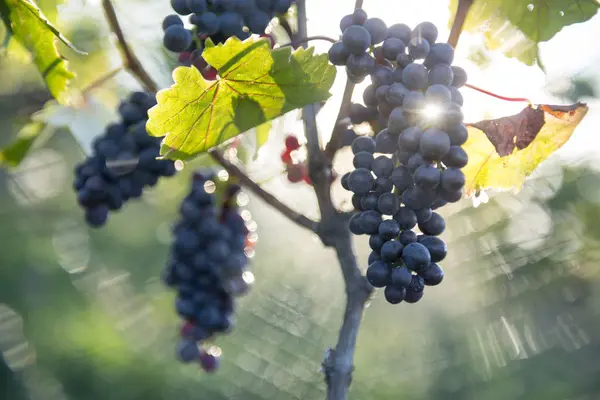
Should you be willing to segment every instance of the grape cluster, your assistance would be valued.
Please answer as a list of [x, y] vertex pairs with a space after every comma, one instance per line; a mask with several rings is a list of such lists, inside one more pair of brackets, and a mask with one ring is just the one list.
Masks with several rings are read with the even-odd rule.
[[[264, 36], [266, 28], [275, 15], [286, 13], [292, 4], [292, 0], [171, 0], [171, 5], [176, 14], [168, 15], [163, 21], [162, 26], [164, 31], [163, 42], [166, 49], [173, 52], [180, 53], [180, 61], [185, 64], [196, 66], [201, 71], [213, 72], [202, 58], [203, 44], [204, 40], [210, 37], [214, 43], [224, 42], [228, 38], [234, 36], [243, 40], [249, 37], [252, 33]], [[193, 29], [186, 29], [180, 16], [188, 16]]]
[[85, 210], [85, 219], [91, 227], [100, 227], [106, 223], [109, 211], [119, 210], [127, 200], [141, 197], [144, 187], [155, 186], [160, 177], [173, 176], [176, 172], [173, 161], [157, 159], [160, 149], [160, 138], [149, 136], [146, 130], [147, 110], [156, 104], [154, 96], [143, 92], [133, 92], [128, 99], [120, 104], [118, 109], [122, 121], [107, 126], [105, 133], [94, 140], [92, 155], [76, 166], [73, 186], [77, 193], [77, 200]]
[[215, 351], [215, 347], [206, 345], [217, 334], [229, 332], [233, 328], [234, 306], [234, 298], [248, 293], [254, 276], [248, 270], [248, 252], [252, 250], [256, 239], [256, 234], [248, 229], [246, 221], [250, 217], [249, 210], [239, 211], [236, 201], [240, 186], [233, 184], [227, 185], [222, 194], [222, 207], [218, 207], [214, 174], [209, 171], [198, 171], [193, 176], [191, 191], [182, 202], [180, 209], [180, 219], [173, 228], [174, 238], [170, 260], [164, 272], [163, 279], [167, 285], [177, 290], [176, 311], [185, 321], [181, 329], [181, 337], [177, 351], [179, 359], [183, 362], [199, 362], [204, 371], [211, 372], [217, 367], [219, 351]]
[[[363, 10], [359, 9], [342, 19], [342, 40], [334, 44], [329, 52], [330, 61], [336, 65], [345, 65], [349, 79], [357, 83], [370, 75], [371, 83], [362, 94], [365, 105], [354, 104], [351, 109], [352, 124], [377, 117], [382, 128], [374, 138], [366, 136], [357, 137], [352, 144], [354, 170], [342, 177], [342, 187], [353, 192], [352, 203], [358, 212], [350, 219], [349, 228], [355, 234], [367, 234], [372, 251], [368, 261], [367, 278], [374, 287], [385, 287], [385, 298], [393, 305], [401, 302], [414, 303], [422, 298], [425, 286], [435, 286], [443, 280], [444, 272], [438, 263], [446, 257], [447, 245], [438, 237], [446, 228], [445, 219], [434, 210], [461, 199], [466, 177], [461, 170], [468, 162], [467, 154], [461, 146], [468, 139], [461, 109], [463, 99], [458, 89], [466, 83], [467, 75], [461, 67], [452, 66], [455, 51], [447, 43], [435, 43], [439, 32], [433, 23], [424, 22], [411, 29], [406, 25], [398, 24], [388, 27], [378, 18], [368, 18]], [[418, 236], [415, 227], [422, 233]]]

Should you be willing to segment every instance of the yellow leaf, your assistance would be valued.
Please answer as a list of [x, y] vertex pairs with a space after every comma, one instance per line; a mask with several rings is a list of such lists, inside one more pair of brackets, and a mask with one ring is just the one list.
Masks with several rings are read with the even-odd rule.
[[517, 115], [479, 122], [468, 127], [469, 139], [463, 146], [469, 157], [469, 162], [463, 169], [466, 179], [465, 196], [469, 197], [483, 189], [507, 190], [511, 189], [520, 190], [526, 178], [536, 169], [538, 165], [564, 144], [571, 136], [574, 130], [588, 112], [588, 107], [581, 102], [570, 106], [554, 106], [546, 105], [528, 106]]

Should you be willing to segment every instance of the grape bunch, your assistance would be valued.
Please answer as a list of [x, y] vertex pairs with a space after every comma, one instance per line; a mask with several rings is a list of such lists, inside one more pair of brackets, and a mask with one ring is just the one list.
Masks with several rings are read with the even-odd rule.
[[218, 364], [219, 348], [207, 345], [216, 335], [229, 332], [233, 328], [234, 308], [234, 298], [248, 293], [254, 277], [248, 269], [249, 260], [247, 255], [252, 249], [256, 241], [256, 234], [248, 229], [246, 221], [251, 217], [248, 210], [239, 211], [236, 201], [240, 186], [233, 184], [227, 185], [221, 194], [222, 206], [218, 207], [214, 174], [210, 171], [197, 171], [193, 176], [191, 190], [182, 203], [180, 209], [180, 219], [173, 228], [174, 240], [172, 245], [170, 259], [164, 271], [163, 280], [169, 286], [177, 289], [176, 310], [184, 321], [180, 331], [181, 337], [177, 349], [179, 359], [184, 363], [199, 362], [204, 371], [213, 372]]
[[106, 223], [109, 211], [119, 210], [127, 200], [141, 197], [144, 188], [156, 185], [160, 177], [173, 176], [176, 172], [174, 161], [157, 159], [160, 149], [160, 138], [149, 136], [146, 130], [147, 110], [157, 103], [153, 95], [142, 92], [133, 92], [126, 101], [121, 102], [118, 109], [122, 121], [108, 125], [104, 134], [96, 138], [93, 143], [93, 154], [76, 166], [73, 186], [77, 193], [77, 201], [85, 210], [85, 219], [91, 227], [100, 227]]
[[[388, 27], [378, 18], [368, 18], [363, 10], [358, 9], [341, 20], [342, 40], [334, 44], [329, 52], [330, 61], [336, 65], [345, 65], [349, 81], [360, 82], [370, 75], [371, 83], [362, 94], [365, 105], [353, 104], [350, 111], [352, 124], [376, 117], [382, 128], [374, 138], [366, 136], [357, 137], [352, 144], [354, 170], [342, 177], [342, 186], [353, 193], [352, 204], [358, 212], [350, 219], [349, 228], [353, 233], [370, 235], [369, 244], [372, 250], [368, 261], [367, 278], [374, 287], [383, 287], [386, 300], [394, 305], [401, 302], [415, 303], [423, 297], [424, 287], [439, 285], [445, 274], [439, 264], [447, 255], [447, 245], [438, 237], [446, 228], [445, 220], [436, 210], [448, 203], [460, 201], [466, 178], [461, 170], [468, 162], [467, 154], [461, 146], [467, 139], [467, 129], [463, 123], [461, 87], [466, 83], [467, 75], [461, 67], [452, 66], [455, 51], [447, 43], [436, 43], [438, 30], [431, 22], [424, 22], [411, 29], [406, 25], [398, 24]], [[421, 234], [415, 233], [416, 226]]]
[[[182, 63], [195, 66], [202, 72], [207, 74], [216, 73], [206, 63], [202, 57], [204, 39], [209, 38], [215, 43], [223, 42], [230, 37], [235, 36], [242, 40], [246, 39], [253, 33], [266, 37], [265, 32], [268, 25], [275, 15], [286, 13], [292, 4], [292, 0], [171, 0], [171, 7], [177, 14], [168, 15], [163, 21], [162, 26], [164, 31], [163, 42], [166, 49], [179, 54], [179, 59]], [[193, 29], [186, 29], [180, 16], [188, 16]]]

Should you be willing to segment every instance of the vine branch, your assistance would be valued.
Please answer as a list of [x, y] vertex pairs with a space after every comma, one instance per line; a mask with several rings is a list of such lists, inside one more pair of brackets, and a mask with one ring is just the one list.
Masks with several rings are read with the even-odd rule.
[[[303, 110], [303, 117], [306, 135], [309, 166], [309, 173], [317, 199], [321, 215], [317, 233], [325, 246], [335, 249], [345, 284], [346, 305], [335, 348], [329, 350], [322, 364], [327, 388], [327, 400], [347, 400], [354, 367], [353, 362], [357, 339], [365, 303], [372, 293], [373, 289], [361, 272], [358, 266], [348, 225], [349, 214], [341, 213], [335, 208], [331, 196], [331, 186], [332, 162], [333, 156], [339, 147], [334, 148], [340, 129], [334, 129], [333, 137], [323, 151], [316, 121], [315, 105], [308, 105]], [[298, 37], [307, 37], [307, 17], [305, 0], [297, 0], [298, 18]], [[354, 85], [348, 82], [345, 89], [341, 108], [336, 121], [336, 128], [340, 125], [340, 121], [347, 117]], [[356, 0], [355, 8], [362, 7], [362, 0]]]
[[116, 36], [121, 49], [123, 59], [125, 68], [131, 72], [140, 82], [146, 89], [152, 92], [157, 92], [159, 88], [155, 81], [151, 77], [131, 49], [127, 42], [122, 29], [120, 25], [113, 5], [111, 0], [102, 0], [102, 4], [110, 29]]
[[312, 36], [301, 38], [281, 45], [278, 47], [285, 47], [292, 46], [293, 48], [297, 48], [297, 47], [310, 41], [320, 40], [323, 41], [327, 41], [331, 43], [333, 43], [337, 42], [337, 40], [327, 36], [317, 35], [316, 36]]
[[227, 159], [221, 150], [214, 148], [208, 152], [212, 158], [218, 163], [232, 176], [236, 177], [243, 186], [260, 198], [266, 203], [278, 211], [283, 215], [296, 224], [313, 232], [317, 232], [317, 223], [300, 213], [293, 210], [284, 204], [270, 193], [264, 190], [260, 185], [255, 182], [237, 166]]
[[457, 47], [460, 36], [462, 32], [467, 15], [470, 9], [473, 4], [474, 0], [459, 0], [454, 20], [452, 25], [451, 30], [447, 43], [452, 45], [453, 49]]

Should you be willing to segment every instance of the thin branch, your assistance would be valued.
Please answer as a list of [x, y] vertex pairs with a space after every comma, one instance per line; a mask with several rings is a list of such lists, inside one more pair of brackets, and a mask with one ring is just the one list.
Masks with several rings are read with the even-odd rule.
[[294, 48], [296, 48], [301, 45], [310, 41], [318, 40], [327, 41], [331, 43], [335, 43], [338, 41], [337, 40], [327, 36], [318, 35], [314, 36], [306, 37], [295, 40], [291, 42], [285, 43], [279, 46], [280, 47], [286, 47], [291, 46]]
[[82, 89], [82, 94], [86, 94], [92, 90], [96, 88], [101, 86], [122, 71], [125, 67], [121, 66], [110, 71], [104, 75], [95, 80], [86, 86]]
[[263, 189], [249, 177], [237, 166], [227, 159], [223, 153], [218, 148], [214, 148], [208, 152], [214, 160], [218, 163], [232, 176], [236, 177], [243, 186], [260, 198], [266, 203], [274, 208], [290, 220], [300, 226], [314, 232], [317, 232], [317, 223], [305, 216], [289, 208], [274, 196]]
[[325, 148], [325, 153], [330, 160], [332, 160], [339, 149], [343, 147], [343, 133], [346, 129], [348, 124], [344, 122], [349, 116], [351, 105], [351, 101], [355, 85], [349, 80], [347, 80], [343, 95], [341, 104], [331, 137]]
[[113, 5], [111, 0], [102, 0], [102, 5], [104, 10], [111, 30], [116, 36], [122, 52], [125, 68], [129, 70], [140, 82], [148, 91], [155, 92], [159, 91], [159, 87], [144, 68], [129, 46], [126, 40], [120, 25]]
[[495, 98], [506, 101], [513, 102], [525, 102], [529, 104], [533, 104], [532, 103], [529, 99], [525, 98], [515, 97], [508, 97], [500, 95], [497, 94], [478, 87], [470, 84], [465, 84], [465, 87], [469, 88]]
[[457, 9], [449, 37], [447, 43], [451, 45], [455, 48], [457, 47], [460, 36], [462, 32], [465, 21], [468, 13], [474, 1], [475, 0], [459, 0], [458, 3]]

